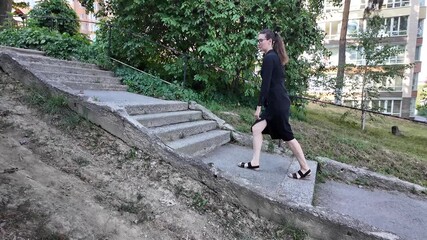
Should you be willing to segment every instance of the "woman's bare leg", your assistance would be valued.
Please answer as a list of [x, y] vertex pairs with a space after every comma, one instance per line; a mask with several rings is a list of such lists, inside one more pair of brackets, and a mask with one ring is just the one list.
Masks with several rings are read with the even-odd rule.
[[287, 141], [287, 143], [292, 152], [297, 159], [299, 163], [301, 171], [304, 173], [308, 171], [309, 169], [309, 167], [307, 163], [302, 149], [299, 143], [296, 139], [292, 139], [294, 140]]
[[252, 127], [253, 141], [253, 156], [251, 161], [251, 165], [254, 166], [259, 166], [261, 150], [263, 139], [262, 132], [265, 128], [267, 125], [266, 119], [257, 123]]

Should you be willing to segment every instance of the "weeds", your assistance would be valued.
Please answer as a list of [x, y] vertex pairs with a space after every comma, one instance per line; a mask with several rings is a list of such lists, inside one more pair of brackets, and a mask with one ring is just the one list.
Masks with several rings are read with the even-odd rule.
[[138, 208], [135, 204], [135, 203], [130, 202], [132, 203], [123, 203], [118, 207], [118, 211], [122, 212], [126, 212], [134, 214], [137, 214], [139, 212]]
[[83, 118], [72, 110], [68, 108], [68, 103], [67, 99], [63, 96], [59, 95], [44, 95], [37, 91], [32, 90], [26, 97], [25, 100], [31, 105], [38, 107], [42, 111], [47, 114], [53, 115], [57, 115], [60, 119], [58, 123], [59, 127], [66, 129], [75, 129], [78, 125], [82, 123]]
[[136, 159], [137, 157], [137, 148], [133, 147], [126, 153], [125, 159], [126, 158], [128, 160], [132, 160], [132, 161]]
[[66, 98], [60, 95], [43, 95], [36, 91], [31, 91], [29, 95], [27, 96], [27, 100], [30, 104], [38, 106], [45, 112], [49, 114], [56, 114], [60, 113], [63, 109], [65, 107], [67, 107], [67, 102]]
[[362, 186], [368, 186], [368, 187], [372, 185], [369, 181], [369, 180], [362, 178], [359, 177], [357, 178], [353, 181], [354, 184]]
[[290, 238], [294, 240], [303, 240], [307, 238], [308, 236], [308, 235], [304, 230], [300, 229], [294, 227], [289, 224], [284, 224], [281, 228], [276, 231], [276, 238], [279, 239], [286, 239]]
[[73, 158], [73, 161], [77, 163], [79, 166], [84, 167], [89, 165], [90, 163], [90, 161], [89, 161], [84, 158], [80, 156], [78, 157]]
[[192, 206], [193, 206], [198, 210], [204, 211], [207, 205], [208, 201], [208, 200], [203, 197], [202, 194], [198, 193], [194, 193], [196, 194], [193, 196]]

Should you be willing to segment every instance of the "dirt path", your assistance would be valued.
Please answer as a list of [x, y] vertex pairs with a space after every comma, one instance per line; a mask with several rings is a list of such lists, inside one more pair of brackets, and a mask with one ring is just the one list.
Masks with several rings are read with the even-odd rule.
[[[182, 174], [161, 159], [152, 158], [145, 151], [133, 149], [101, 129], [64, 111], [59, 114], [45, 112], [50, 109], [49, 104], [35, 97], [34, 93], [26, 91], [0, 71], [0, 239], [189, 239], [292, 239], [291, 235], [299, 237], [300, 233], [275, 224], [237, 206], [221, 201], [221, 197], [212, 192], [204, 185]], [[32, 106], [30, 102], [38, 102], [39, 106]]]

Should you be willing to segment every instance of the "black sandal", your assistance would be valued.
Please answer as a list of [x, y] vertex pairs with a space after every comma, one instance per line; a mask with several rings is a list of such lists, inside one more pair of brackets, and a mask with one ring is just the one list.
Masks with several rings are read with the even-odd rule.
[[259, 169], [259, 165], [257, 166], [253, 166], [252, 167], [251, 162], [247, 162], [247, 163], [244, 162], [240, 162], [238, 165], [238, 167], [250, 169], [255, 170]]
[[306, 177], [311, 175], [311, 171], [310, 169], [308, 170], [304, 173], [303, 174], [301, 170], [300, 170], [296, 173], [289, 174], [288, 176], [295, 179], [302, 179]]

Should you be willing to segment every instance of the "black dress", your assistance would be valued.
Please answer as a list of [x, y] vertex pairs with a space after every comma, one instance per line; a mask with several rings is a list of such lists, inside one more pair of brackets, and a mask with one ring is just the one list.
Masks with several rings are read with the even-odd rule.
[[290, 99], [284, 85], [284, 68], [277, 54], [274, 50], [269, 50], [264, 56], [261, 71], [262, 82], [258, 105], [264, 107], [259, 119], [254, 124], [258, 123], [259, 121], [266, 120], [267, 122], [267, 126], [262, 133], [270, 135], [272, 139], [280, 139], [287, 141], [294, 139], [293, 133], [289, 123], [290, 107]]

